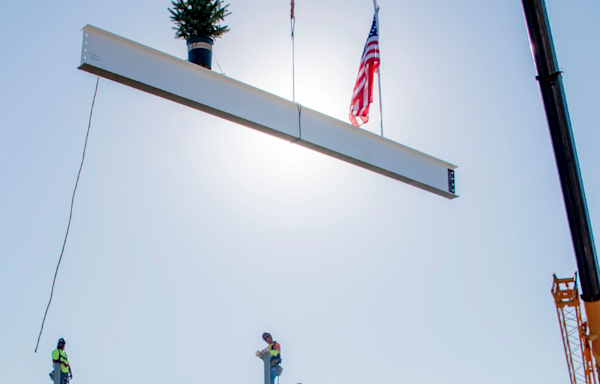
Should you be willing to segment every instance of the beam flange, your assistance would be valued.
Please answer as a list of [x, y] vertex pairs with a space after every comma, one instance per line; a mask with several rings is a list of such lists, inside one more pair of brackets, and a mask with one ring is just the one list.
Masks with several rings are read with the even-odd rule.
[[83, 43], [80, 69], [219, 117], [257, 130], [417, 187], [450, 199], [455, 198], [454, 171], [456, 166], [408, 147], [300, 105], [186, 61], [116, 35], [88, 24], [83, 30]]

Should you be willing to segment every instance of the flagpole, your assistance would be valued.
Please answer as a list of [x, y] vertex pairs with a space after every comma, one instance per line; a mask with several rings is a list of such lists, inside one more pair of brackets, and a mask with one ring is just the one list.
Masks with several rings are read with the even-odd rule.
[[[381, 94], [382, 96], [381, 87], [381, 59], [378, 68], [378, 84], [380, 111], [381, 136], [383, 137], [383, 122], [382, 105], [382, 101]], [[379, 19], [378, 17], [379, 7], [377, 4], [377, 0], [373, 0], [374, 5], [376, 22], [377, 26], [377, 32], [379, 36], [380, 31], [379, 26]], [[381, 52], [379, 47], [379, 54], [381, 57]]]

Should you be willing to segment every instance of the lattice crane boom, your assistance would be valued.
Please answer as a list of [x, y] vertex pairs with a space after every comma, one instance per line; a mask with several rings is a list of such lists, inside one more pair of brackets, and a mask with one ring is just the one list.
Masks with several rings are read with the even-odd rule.
[[568, 278], [558, 279], [555, 274], [551, 293], [555, 301], [569, 373], [571, 384], [598, 384], [597, 374], [594, 370], [594, 365], [587, 321], [583, 321], [577, 283], [577, 274], [572, 278]]

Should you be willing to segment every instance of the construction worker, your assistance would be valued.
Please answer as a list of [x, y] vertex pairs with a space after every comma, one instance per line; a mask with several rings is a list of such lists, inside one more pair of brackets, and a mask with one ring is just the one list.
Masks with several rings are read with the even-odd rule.
[[256, 356], [260, 357], [261, 359], [270, 358], [270, 380], [271, 384], [274, 384], [275, 378], [281, 374], [282, 370], [280, 364], [282, 360], [281, 357], [281, 348], [280, 344], [273, 340], [272, 336], [268, 332], [264, 332], [262, 336], [263, 340], [269, 345], [265, 349], [256, 352]]
[[[58, 341], [57, 347], [52, 353], [53, 364], [60, 363], [60, 375], [61, 375], [59, 383], [62, 384], [67, 384], [73, 376], [71, 367], [66, 353], [64, 350], [66, 342], [64, 338], [60, 338]], [[58, 374], [55, 369], [54, 374]]]

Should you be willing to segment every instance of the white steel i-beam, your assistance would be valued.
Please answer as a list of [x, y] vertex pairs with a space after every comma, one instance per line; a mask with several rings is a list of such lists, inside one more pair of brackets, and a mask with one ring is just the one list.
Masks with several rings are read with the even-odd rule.
[[455, 193], [454, 172], [456, 166], [390, 140], [269, 93], [175, 57], [89, 25], [83, 29], [83, 44], [80, 69], [257, 130], [420, 188], [450, 199], [457, 197]]

